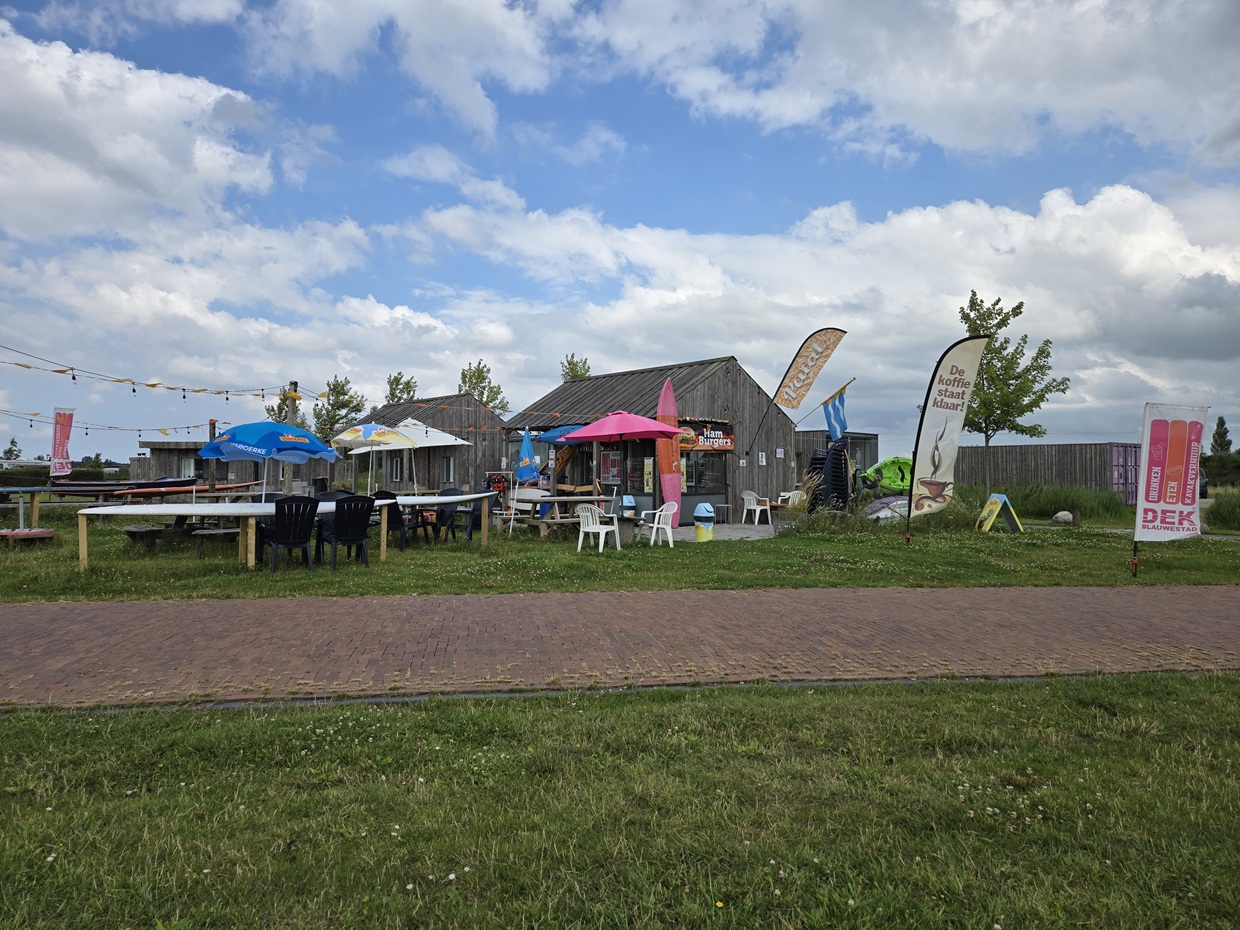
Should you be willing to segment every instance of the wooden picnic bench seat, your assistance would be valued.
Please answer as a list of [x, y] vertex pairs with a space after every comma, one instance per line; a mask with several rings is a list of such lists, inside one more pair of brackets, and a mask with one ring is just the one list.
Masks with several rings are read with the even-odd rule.
[[204, 558], [204, 543], [208, 540], [219, 540], [223, 541], [234, 540], [239, 537], [240, 529], [236, 527], [227, 528], [223, 527], [195, 528], [191, 534], [195, 542], [198, 558]]
[[158, 540], [164, 532], [165, 527], [161, 525], [143, 524], [134, 524], [123, 527], [123, 530], [131, 541], [142, 543], [148, 551], [154, 551]]
[[0, 538], [7, 539], [10, 549], [17, 542], [25, 542], [49, 539], [54, 539], [56, 535], [56, 530], [45, 528], [25, 528], [0, 531]]

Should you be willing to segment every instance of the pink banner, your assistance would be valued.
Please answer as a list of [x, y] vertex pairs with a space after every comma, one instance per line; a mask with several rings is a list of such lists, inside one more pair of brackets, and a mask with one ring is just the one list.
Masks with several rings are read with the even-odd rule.
[[1200, 534], [1198, 515], [1198, 492], [1199, 464], [1205, 419], [1209, 408], [1146, 404], [1139, 474], [1141, 486], [1137, 505], [1136, 541], [1177, 539]]
[[69, 474], [72, 470], [68, 447], [74, 412], [74, 408], [54, 408], [54, 418], [52, 452], [50, 472], [51, 476], [55, 477]]

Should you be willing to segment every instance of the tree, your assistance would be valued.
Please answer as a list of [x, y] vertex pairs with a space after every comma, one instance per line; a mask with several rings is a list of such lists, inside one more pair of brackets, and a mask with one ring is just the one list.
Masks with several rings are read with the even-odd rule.
[[1226, 454], [1231, 452], [1232, 444], [1224, 416], [1218, 416], [1211, 443], [1211, 455]]
[[312, 431], [326, 443], [362, 416], [366, 406], [365, 398], [352, 390], [349, 379], [335, 376], [328, 382], [319, 402], [315, 403], [312, 408], [313, 424]]
[[562, 376], [562, 381], [566, 382], [572, 380], [590, 377], [591, 373], [588, 359], [584, 358], [578, 360], [573, 352], [563, 359], [561, 364]]
[[11, 461], [22, 459], [22, 451], [15, 437], [12, 437], [7, 447], [0, 455], [0, 459]]
[[1044, 436], [1047, 431], [1040, 425], [1020, 421], [1040, 408], [1052, 394], [1068, 392], [1069, 378], [1051, 378], [1051, 339], [1043, 340], [1026, 363], [1025, 356], [1029, 336], [1021, 335], [1014, 345], [1007, 336], [1000, 337], [999, 333], [1024, 312], [1023, 300], [1006, 311], [998, 298], [988, 306], [972, 290], [968, 305], [959, 309], [960, 318], [971, 336], [991, 334], [992, 338], [983, 354], [966, 413], [964, 429], [984, 437], [984, 471], [987, 496], [991, 485], [988, 450], [992, 439], [1001, 431], [1034, 438]]
[[458, 391], [470, 393], [484, 405], [488, 407], [501, 417], [510, 410], [510, 406], [503, 394], [502, 388], [492, 381], [490, 368], [480, 358], [476, 364], [467, 365], [461, 372]]
[[384, 400], [384, 404], [410, 403], [416, 399], [417, 382], [415, 378], [411, 376], [406, 377], [401, 370], [394, 374], [390, 374], [387, 378], [387, 389]]

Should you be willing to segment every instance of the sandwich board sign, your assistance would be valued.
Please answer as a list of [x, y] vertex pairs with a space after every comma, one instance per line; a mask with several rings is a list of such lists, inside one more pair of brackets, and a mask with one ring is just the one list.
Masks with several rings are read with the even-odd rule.
[[1009, 531], [1016, 532], [1023, 532], [1023, 528], [1010, 502], [1004, 494], [992, 494], [987, 501], [977, 521], [977, 529], [988, 533], [997, 518], [1001, 518]]

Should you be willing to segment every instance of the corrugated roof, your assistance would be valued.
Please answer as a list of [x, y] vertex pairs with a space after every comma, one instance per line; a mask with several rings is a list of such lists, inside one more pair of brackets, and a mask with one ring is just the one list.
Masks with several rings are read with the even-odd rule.
[[731, 356], [706, 360], [600, 375], [565, 382], [504, 422], [508, 428], [545, 430], [562, 424], [591, 422], [615, 410], [623, 410], [643, 416], [655, 417], [659, 394], [666, 379], [671, 377], [677, 392], [687, 392], [722, 367], [736, 360]]
[[374, 422], [394, 427], [404, 420], [412, 418], [431, 425], [440, 425], [435, 422], [436, 411], [458, 408], [467, 408], [471, 410], [487, 410], [471, 393], [465, 392], [456, 394], [427, 398], [416, 398], [413, 402], [382, 405], [372, 416], [358, 422]]

